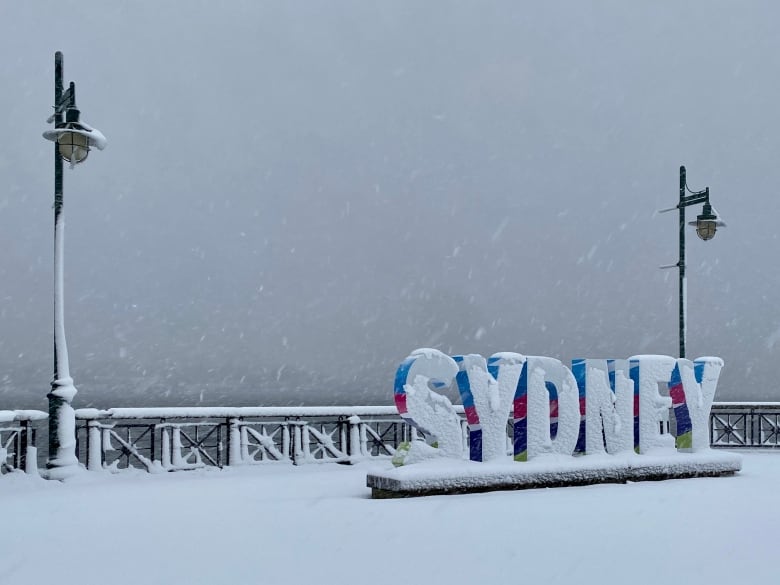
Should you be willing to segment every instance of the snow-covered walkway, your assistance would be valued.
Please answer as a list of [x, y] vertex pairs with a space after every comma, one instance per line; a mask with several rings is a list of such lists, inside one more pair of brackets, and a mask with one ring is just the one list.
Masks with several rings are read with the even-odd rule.
[[0, 583], [44, 584], [260, 584], [267, 585], [364, 583], [374, 585], [545, 583], [660, 585], [665, 583], [704, 584], [750, 581], [772, 583], [777, 581], [778, 487], [780, 483], [780, 453], [752, 452], [744, 454], [743, 472], [734, 477], [434, 497], [403, 500], [371, 500], [365, 484], [366, 472], [379, 466], [272, 466], [158, 475], [136, 474], [105, 475], [88, 473], [63, 485], [18, 475], [0, 477]]

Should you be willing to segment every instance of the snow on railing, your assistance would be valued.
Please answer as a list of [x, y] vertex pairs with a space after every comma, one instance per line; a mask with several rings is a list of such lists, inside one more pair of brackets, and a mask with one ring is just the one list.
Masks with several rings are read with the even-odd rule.
[[331, 406], [327, 407], [203, 407], [80, 409], [76, 411], [79, 459], [91, 470], [140, 467], [150, 472], [156, 472], [277, 462], [294, 464], [331, 462], [350, 463], [373, 457], [391, 458], [399, 444], [416, 437], [416, 431], [403, 422], [394, 406], [372, 406], [346, 407]]
[[0, 410], [0, 473], [6, 473], [20, 470], [29, 473], [37, 473], [36, 428], [32, 425], [36, 421], [41, 421], [48, 418], [47, 413], [35, 410]]
[[98, 419], [104, 420], [109, 419], [117, 420], [158, 418], [173, 419], [258, 417], [266, 418], [277, 417], [342, 417], [355, 415], [380, 416], [397, 416], [397, 410], [395, 406], [320, 406], [302, 407], [163, 407], [141, 408], [113, 408], [105, 410], [93, 409], [78, 409], [76, 413], [79, 420]]

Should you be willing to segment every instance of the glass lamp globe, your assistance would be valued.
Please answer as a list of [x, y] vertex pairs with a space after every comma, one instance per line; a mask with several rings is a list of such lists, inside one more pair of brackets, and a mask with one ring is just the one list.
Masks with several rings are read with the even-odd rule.
[[84, 134], [80, 124], [75, 123], [66, 123], [64, 128], [57, 138], [58, 150], [61, 156], [72, 165], [78, 164], [86, 160], [90, 149], [88, 136]]
[[699, 238], [705, 241], [712, 239], [715, 235], [717, 228], [715, 219], [699, 216], [696, 222], [696, 232]]
[[718, 227], [721, 227], [726, 225], [713, 211], [710, 203], [705, 203], [701, 214], [697, 216], [697, 220], [688, 223], [696, 228], [696, 232], [699, 238], [705, 241], [711, 240], [715, 235]]

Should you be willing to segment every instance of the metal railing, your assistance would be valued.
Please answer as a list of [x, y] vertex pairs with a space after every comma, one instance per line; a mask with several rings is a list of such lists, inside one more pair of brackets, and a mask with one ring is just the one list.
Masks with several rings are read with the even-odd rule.
[[37, 461], [36, 438], [37, 430], [34, 423], [47, 419], [48, 415], [44, 412], [35, 410], [0, 410], [0, 474], [16, 471], [24, 471], [28, 473], [37, 473], [38, 465]]
[[[81, 409], [76, 411], [77, 425], [77, 452], [81, 463], [89, 470], [136, 468], [152, 472], [164, 472], [199, 468], [262, 464], [354, 463], [366, 459], [392, 457], [401, 443], [416, 438], [419, 433], [400, 419], [394, 406], [363, 406], [359, 407], [327, 407], [155, 408]], [[718, 448], [780, 448], [780, 402], [728, 403], [714, 403], [710, 415], [711, 446]], [[45, 452], [38, 461], [36, 446], [37, 430], [41, 431], [48, 414], [32, 410], [0, 411], [0, 473], [15, 471], [37, 472], [39, 464], [45, 462]]]
[[723, 402], [713, 404], [710, 416], [710, 442], [713, 447], [734, 448], [773, 448], [780, 447], [780, 403], [773, 402], [740, 403]]
[[398, 445], [415, 437], [417, 432], [401, 420], [394, 407], [368, 407], [303, 407], [185, 408], [77, 410], [77, 449], [80, 461], [90, 470], [138, 467], [154, 472], [268, 463], [353, 463], [371, 457], [392, 457]]

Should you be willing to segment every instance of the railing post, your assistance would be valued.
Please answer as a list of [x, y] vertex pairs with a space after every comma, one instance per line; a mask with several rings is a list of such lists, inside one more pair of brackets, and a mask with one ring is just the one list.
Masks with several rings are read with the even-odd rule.
[[171, 459], [171, 441], [169, 426], [161, 425], [161, 464], [164, 469], [169, 470], [172, 468]]
[[369, 441], [368, 436], [368, 422], [362, 421], [358, 426], [359, 430], [360, 443], [361, 455], [364, 457], [372, 457], [371, 451], [368, 444]]
[[351, 463], [357, 462], [366, 456], [366, 447], [367, 439], [365, 431], [361, 425], [363, 424], [359, 416], [353, 415], [348, 418], [349, 430], [349, 440], [348, 455]]
[[228, 466], [234, 466], [241, 465], [244, 461], [243, 456], [243, 447], [244, 439], [242, 431], [240, 418], [234, 418], [228, 418]]
[[251, 463], [249, 451], [249, 433], [248, 429], [246, 425], [242, 425], [240, 429], [240, 447], [241, 449], [240, 454], [242, 462]]
[[149, 426], [150, 440], [150, 455], [149, 459], [153, 462], [158, 461], [156, 458], [156, 432], [157, 428], [156, 424], [152, 424]]
[[103, 465], [102, 432], [100, 421], [92, 419], [87, 421], [87, 431], [88, 435], [87, 448], [88, 451], [87, 466], [88, 471], [97, 471], [102, 469]]
[[303, 428], [306, 423], [304, 421], [296, 420], [289, 423], [293, 426], [292, 437], [292, 461], [294, 465], [298, 465], [304, 462], [306, 454], [309, 452], [309, 439], [308, 432]]
[[20, 423], [20, 429], [16, 439], [16, 448], [14, 460], [14, 467], [18, 470], [26, 470], [27, 447], [28, 443], [28, 431], [29, 421], [23, 419]]
[[339, 417], [337, 422], [338, 434], [338, 442], [341, 447], [341, 450], [348, 455], [351, 453], [350, 428], [349, 421]]
[[[26, 450], [24, 471], [27, 474], [39, 476], [39, 471], [37, 461], [37, 448], [35, 445], [35, 441], [33, 437], [31, 444], [29, 441]], [[34, 432], [31, 434], [34, 438]]]
[[17, 461], [17, 469], [22, 470], [27, 474], [34, 475], [39, 475], [37, 457], [36, 436], [36, 432], [30, 419], [20, 420], [21, 429], [20, 434], [19, 449]]
[[181, 429], [177, 425], [172, 427], [171, 463], [174, 468], [178, 468], [183, 466], [184, 462], [181, 452], [182, 447], [181, 438]]
[[305, 463], [311, 453], [310, 449], [310, 435], [308, 431], [308, 425], [306, 421], [298, 421], [297, 427], [299, 436], [302, 440], [298, 443], [301, 447], [300, 451], [297, 455], [296, 460], [296, 464], [301, 463]]
[[761, 446], [762, 441], [761, 434], [761, 428], [760, 419], [757, 420], [755, 409], [751, 407], [749, 411], [750, 429], [750, 440], [752, 445], [756, 446]]
[[291, 435], [288, 421], [285, 421], [282, 425], [282, 441], [281, 450], [284, 456], [288, 458], [288, 460], [293, 460], [293, 454], [291, 450]]
[[113, 448], [111, 445], [111, 438], [110, 434], [112, 430], [110, 426], [103, 425], [101, 429], [102, 440], [101, 443], [101, 448], [104, 453]]

